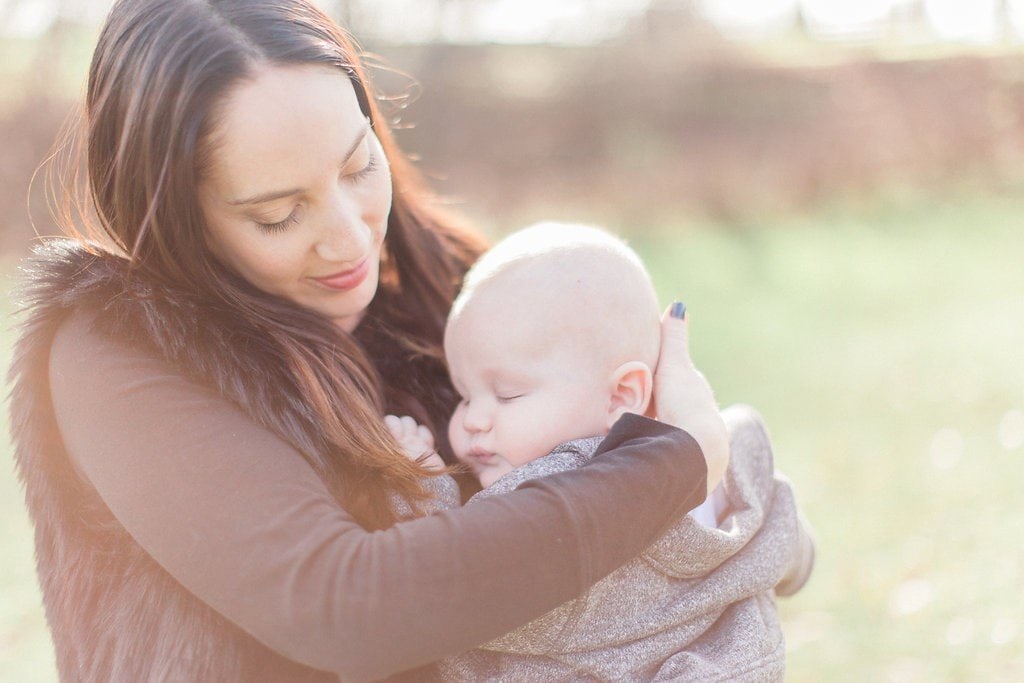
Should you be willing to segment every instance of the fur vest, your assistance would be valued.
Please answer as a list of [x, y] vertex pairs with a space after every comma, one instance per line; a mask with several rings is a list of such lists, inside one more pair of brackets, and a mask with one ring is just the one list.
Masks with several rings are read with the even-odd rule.
[[27, 276], [21, 295], [24, 317], [9, 376], [11, 424], [17, 470], [25, 485], [27, 503], [34, 526], [38, 572], [48, 624], [54, 641], [62, 681], [306, 681], [337, 680], [333, 675], [306, 668], [270, 650], [186, 591], [139, 547], [111, 513], [89, 482], [78, 476], [61, 442], [49, 390], [49, 354], [56, 329], [73, 310], [85, 309], [96, 317], [97, 331], [150, 352], [175, 366], [185, 377], [211, 387], [249, 413], [258, 422], [285, 436], [299, 450], [318, 448], [321, 436], [272, 350], [250, 337], [229, 311], [212, 309], [188, 294], [152, 286], [137, 276], [127, 277], [125, 260], [111, 255], [91, 253], [76, 241], [55, 239], [38, 248], [25, 268]]

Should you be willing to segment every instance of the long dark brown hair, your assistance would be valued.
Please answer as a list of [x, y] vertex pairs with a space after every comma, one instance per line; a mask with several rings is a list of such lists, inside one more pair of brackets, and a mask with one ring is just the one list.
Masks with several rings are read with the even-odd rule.
[[[256, 329], [267, 344], [274, 345], [329, 446], [322, 452], [302, 453], [348, 510], [367, 528], [382, 528], [394, 522], [387, 498], [394, 493], [413, 503], [423, 500], [422, 469], [404, 457], [380, 419], [384, 411], [411, 414], [444, 439], [446, 418], [456, 401], [445, 372], [441, 344], [446, 316], [464, 271], [484, 246], [482, 240], [444, 215], [422, 185], [418, 173], [397, 148], [367, 80], [354, 42], [325, 13], [303, 0], [117, 0], [101, 32], [90, 69], [85, 107], [87, 207], [77, 215], [94, 217], [74, 234], [100, 240], [129, 261], [132, 276], [189, 292]], [[287, 300], [264, 293], [229, 270], [207, 249], [196, 187], [205, 169], [217, 108], [232, 87], [263, 65], [325, 64], [347, 73], [355, 89], [359, 104], [381, 142], [391, 168], [393, 192], [378, 293], [356, 333], [347, 335], [324, 317]]]

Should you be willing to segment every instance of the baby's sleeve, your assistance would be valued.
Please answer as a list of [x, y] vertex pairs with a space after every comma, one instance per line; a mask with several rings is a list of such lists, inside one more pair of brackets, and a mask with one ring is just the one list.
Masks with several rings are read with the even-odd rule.
[[775, 591], [778, 596], [791, 596], [800, 590], [809, 579], [813, 569], [815, 558], [815, 545], [811, 527], [802, 513], [797, 506], [796, 512], [797, 524], [796, 537], [789, 569], [777, 585]]
[[562, 443], [550, 453], [516, 468], [470, 498], [470, 503], [489, 497], [511, 492], [527, 481], [575, 469], [581, 466], [591, 458], [602, 441], [599, 437], [579, 439]]
[[[419, 504], [420, 514], [432, 514], [440, 511], [453, 509], [460, 506], [460, 494], [458, 485], [454, 478], [446, 473], [442, 475], [424, 478], [421, 483], [422, 487], [431, 495], [430, 499]], [[391, 504], [396, 515], [399, 520], [406, 520], [421, 516], [415, 513], [407, 501], [403, 497], [391, 493]]]

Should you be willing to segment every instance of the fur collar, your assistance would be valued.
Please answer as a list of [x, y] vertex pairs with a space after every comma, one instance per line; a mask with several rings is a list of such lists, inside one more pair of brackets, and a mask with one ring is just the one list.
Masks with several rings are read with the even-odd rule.
[[274, 653], [183, 589], [131, 539], [89, 484], [78, 477], [63, 448], [52, 407], [48, 381], [49, 352], [56, 329], [71, 312], [82, 308], [95, 314], [98, 326], [114, 338], [149, 350], [177, 366], [184, 375], [216, 389], [306, 453], [324, 444], [310, 415], [305, 411], [274, 352], [228, 311], [201, 305], [186, 293], [153, 286], [137, 277], [129, 278], [124, 259], [91, 251], [73, 240], [52, 240], [39, 247], [24, 269], [26, 277], [20, 294], [24, 316], [9, 375], [11, 424], [17, 470], [24, 483], [29, 511], [35, 526], [37, 568], [62, 680], [209, 680], [333, 680], [333, 676], [305, 668]]

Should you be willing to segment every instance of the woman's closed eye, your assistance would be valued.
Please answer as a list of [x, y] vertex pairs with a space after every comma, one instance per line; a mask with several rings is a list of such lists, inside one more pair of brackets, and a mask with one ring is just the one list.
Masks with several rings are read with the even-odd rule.
[[287, 217], [280, 221], [271, 223], [267, 223], [256, 220], [256, 224], [260, 230], [269, 233], [275, 233], [282, 232], [286, 230], [298, 221], [298, 207], [295, 207], [288, 215]]
[[[276, 233], [283, 232], [293, 225], [298, 222], [298, 214], [299, 208], [297, 205], [290, 214], [281, 221], [273, 222], [266, 222], [254, 219], [254, 220], [259, 229], [267, 233]], [[358, 182], [372, 175], [377, 169], [379, 164], [375, 155], [370, 152], [368, 160], [362, 168], [353, 172], [345, 174], [343, 177], [346, 181], [354, 182]]]
[[370, 152], [368, 160], [364, 166], [360, 169], [344, 175], [345, 179], [353, 182], [357, 182], [366, 178], [372, 174], [377, 168], [378, 164], [376, 156]]
[[518, 394], [513, 394], [499, 395], [496, 397], [499, 403], [508, 403], [520, 398], [522, 398], [525, 394], [520, 393]]

